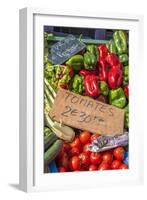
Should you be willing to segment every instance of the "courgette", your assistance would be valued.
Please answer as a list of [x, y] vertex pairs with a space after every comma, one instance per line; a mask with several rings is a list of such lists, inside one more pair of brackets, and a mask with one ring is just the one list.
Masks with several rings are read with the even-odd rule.
[[52, 146], [50, 146], [48, 150], [44, 153], [44, 160], [46, 164], [48, 164], [53, 160], [54, 160], [59, 153], [63, 145], [63, 141], [61, 140], [56, 140]]
[[59, 138], [52, 132], [50, 133], [46, 136], [44, 138], [44, 149], [46, 150]]

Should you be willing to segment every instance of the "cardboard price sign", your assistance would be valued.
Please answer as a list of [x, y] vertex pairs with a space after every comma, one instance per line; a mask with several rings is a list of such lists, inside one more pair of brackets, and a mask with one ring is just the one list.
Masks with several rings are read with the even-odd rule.
[[72, 127], [80, 129], [89, 131], [93, 133], [99, 133], [103, 135], [118, 135], [123, 133], [124, 119], [124, 110], [115, 107], [110, 105], [99, 102], [88, 97], [82, 96], [66, 90], [60, 88], [57, 93], [57, 95], [53, 106], [49, 114], [51, 117], [57, 121]]

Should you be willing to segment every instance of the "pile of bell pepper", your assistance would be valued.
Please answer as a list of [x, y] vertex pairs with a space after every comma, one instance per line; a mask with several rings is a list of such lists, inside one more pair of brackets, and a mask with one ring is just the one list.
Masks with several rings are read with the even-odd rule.
[[113, 32], [112, 39], [106, 44], [100, 44], [96, 45], [92, 44], [88, 44], [84, 50], [75, 55], [71, 56], [62, 66], [53, 67], [53, 65], [48, 62], [45, 63], [45, 76], [49, 80], [51, 85], [55, 88], [60, 86], [66, 89], [68, 89], [76, 93], [90, 97], [103, 102], [108, 103], [119, 108], [124, 109], [125, 113], [124, 128], [127, 129], [129, 128], [129, 61], [127, 35], [125, 31], [121, 30], [117, 30]]

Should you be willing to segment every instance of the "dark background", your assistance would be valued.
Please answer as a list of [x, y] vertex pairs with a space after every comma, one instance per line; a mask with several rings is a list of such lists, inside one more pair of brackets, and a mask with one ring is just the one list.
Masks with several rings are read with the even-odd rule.
[[113, 30], [109, 29], [100, 29], [84, 28], [79, 28], [63, 27], [56, 27], [48, 26], [44, 26], [44, 31], [46, 32], [50, 32], [54, 33], [55, 36], [66, 36], [68, 34], [72, 34], [78, 37], [82, 34], [83, 39], [84, 38], [87, 38], [103, 40], [108, 40], [112, 39]]

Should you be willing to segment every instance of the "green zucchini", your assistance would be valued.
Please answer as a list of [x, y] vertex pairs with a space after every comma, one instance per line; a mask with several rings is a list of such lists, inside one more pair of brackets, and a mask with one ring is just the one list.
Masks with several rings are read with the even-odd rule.
[[48, 164], [53, 160], [54, 160], [59, 153], [63, 145], [63, 141], [61, 140], [56, 140], [52, 146], [50, 146], [48, 150], [44, 153], [44, 160], [46, 164]]
[[50, 133], [46, 136], [44, 138], [44, 149], [46, 150], [59, 138], [56, 136], [57, 135], [52, 132]]

